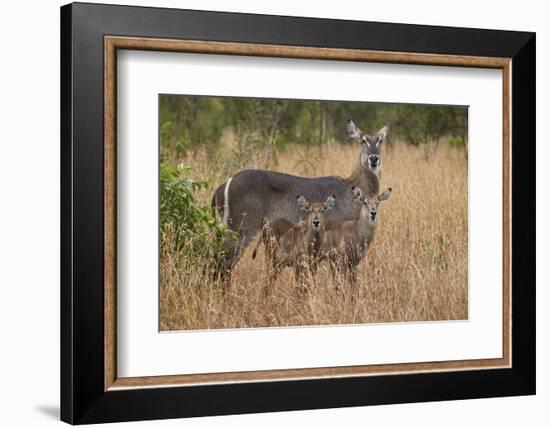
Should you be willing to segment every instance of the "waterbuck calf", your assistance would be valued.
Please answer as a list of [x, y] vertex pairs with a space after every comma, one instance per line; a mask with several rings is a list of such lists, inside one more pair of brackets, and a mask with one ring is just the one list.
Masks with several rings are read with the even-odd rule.
[[297, 284], [302, 284], [308, 271], [315, 276], [319, 259], [319, 254], [324, 237], [325, 225], [324, 214], [334, 208], [336, 200], [334, 196], [329, 196], [325, 202], [317, 202], [309, 203], [303, 195], [299, 195], [296, 199], [296, 204], [300, 210], [304, 211], [308, 214], [307, 219], [294, 224], [285, 219], [279, 219], [265, 224], [262, 229], [262, 235], [255, 247], [252, 257], [255, 259], [259, 245], [264, 242], [266, 266], [269, 270], [269, 280], [267, 284], [271, 285], [285, 267], [294, 267]]
[[324, 257], [329, 259], [334, 273], [339, 272], [353, 285], [356, 283], [358, 265], [365, 256], [374, 238], [377, 224], [379, 203], [386, 200], [391, 196], [392, 189], [388, 188], [380, 195], [370, 195], [364, 196], [363, 192], [357, 188], [353, 188], [352, 193], [356, 202], [361, 203], [360, 214], [356, 220], [347, 220], [327, 223], [321, 252], [323, 253]]
[[284, 219], [295, 225], [300, 220], [301, 212], [295, 201], [296, 195], [303, 195], [307, 200], [314, 201], [322, 200], [327, 195], [335, 195], [339, 203], [328, 215], [328, 219], [335, 221], [354, 219], [354, 205], [349, 189], [353, 186], [359, 188], [366, 194], [378, 194], [381, 163], [380, 145], [387, 135], [387, 127], [383, 127], [378, 133], [370, 135], [363, 132], [349, 119], [346, 126], [349, 136], [361, 144], [356, 168], [348, 178], [334, 176], [310, 178], [263, 170], [244, 170], [231, 177], [215, 191], [212, 201], [213, 211], [223, 218], [223, 222], [236, 233], [234, 237], [225, 239], [223, 243], [225, 250], [218, 272], [224, 279], [228, 279], [230, 273], [245, 248], [261, 229], [265, 218], [268, 223], [280, 219]]

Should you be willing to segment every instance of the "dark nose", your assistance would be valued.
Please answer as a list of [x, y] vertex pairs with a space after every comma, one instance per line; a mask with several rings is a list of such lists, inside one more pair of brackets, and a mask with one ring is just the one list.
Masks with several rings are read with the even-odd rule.
[[377, 213], [375, 212], [371, 212], [370, 215], [371, 220], [374, 221], [376, 218]]
[[313, 222], [312, 222], [314, 227], [317, 228], [320, 226], [320, 220], [313, 220]]
[[368, 158], [371, 163], [378, 163], [379, 159], [379, 156], [377, 155], [369, 155]]

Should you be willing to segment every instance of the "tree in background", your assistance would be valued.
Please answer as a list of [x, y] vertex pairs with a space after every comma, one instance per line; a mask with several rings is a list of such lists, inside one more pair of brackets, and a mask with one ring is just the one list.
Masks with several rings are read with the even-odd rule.
[[185, 96], [160, 96], [160, 126], [161, 150], [175, 150], [178, 155], [202, 148], [213, 154], [219, 149], [221, 136], [225, 129], [231, 129], [236, 140], [234, 156], [242, 161], [254, 153], [256, 165], [266, 165], [279, 147], [283, 149], [292, 144], [312, 145], [333, 142], [345, 144], [349, 142], [344, 125], [348, 118], [352, 118], [360, 125], [373, 132], [388, 124], [391, 130], [389, 144], [393, 141], [424, 147], [427, 159], [443, 140], [455, 146], [463, 147], [467, 157], [467, 107], [334, 101], [321, 101]]

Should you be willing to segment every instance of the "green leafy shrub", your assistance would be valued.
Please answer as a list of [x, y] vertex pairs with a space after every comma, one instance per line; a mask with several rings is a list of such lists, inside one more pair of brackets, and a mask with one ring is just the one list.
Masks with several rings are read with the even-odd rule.
[[208, 188], [208, 183], [188, 177], [191, 168], [187, 166], [174, 166], [167, 163], [161, 163], [160, 172], [160, 226], [162, 237], [169, 236], [164, 242], [170, 242], [180, 254], [189, 257], [208, 257], [214, 259], [220, 256], [223, 250], [221, 242], [224, 237], [229, 236], [232, 232], [228, 229], [213, 215], [209, 206], [202, 205], [197, 201], [195, 194], [199, 189]]
[[465, 140], [463, 137], [459, 136], [454, 136], [450, 138], [449, 139], [448, 143], [453, 147], [461, 148], [465, 146]]

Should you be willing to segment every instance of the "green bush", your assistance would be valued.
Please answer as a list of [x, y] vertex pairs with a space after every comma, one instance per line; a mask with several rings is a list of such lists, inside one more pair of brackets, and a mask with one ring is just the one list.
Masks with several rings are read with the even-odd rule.
[[458, 136], [458, 137], [450, 137], [448, 143], [453, 147], [461, 148], [465, 146], [465, 141], [463, 137]]
[[213, 215], [209, 206], [202, 205], [196, 200], [195, 193], [202, 188], [208, 188], [208, 182], [194, 180], [188, 176], [191, 170], [189, 166], [174, 166], [167, 163], [161, 163], [160, 170], [160, 222], [161, 234], [165, 236], [169, 235], [169, 240], [178, 252], [185, 256], [218, 257], [222, 251], [221, 240], [232, 233]]

